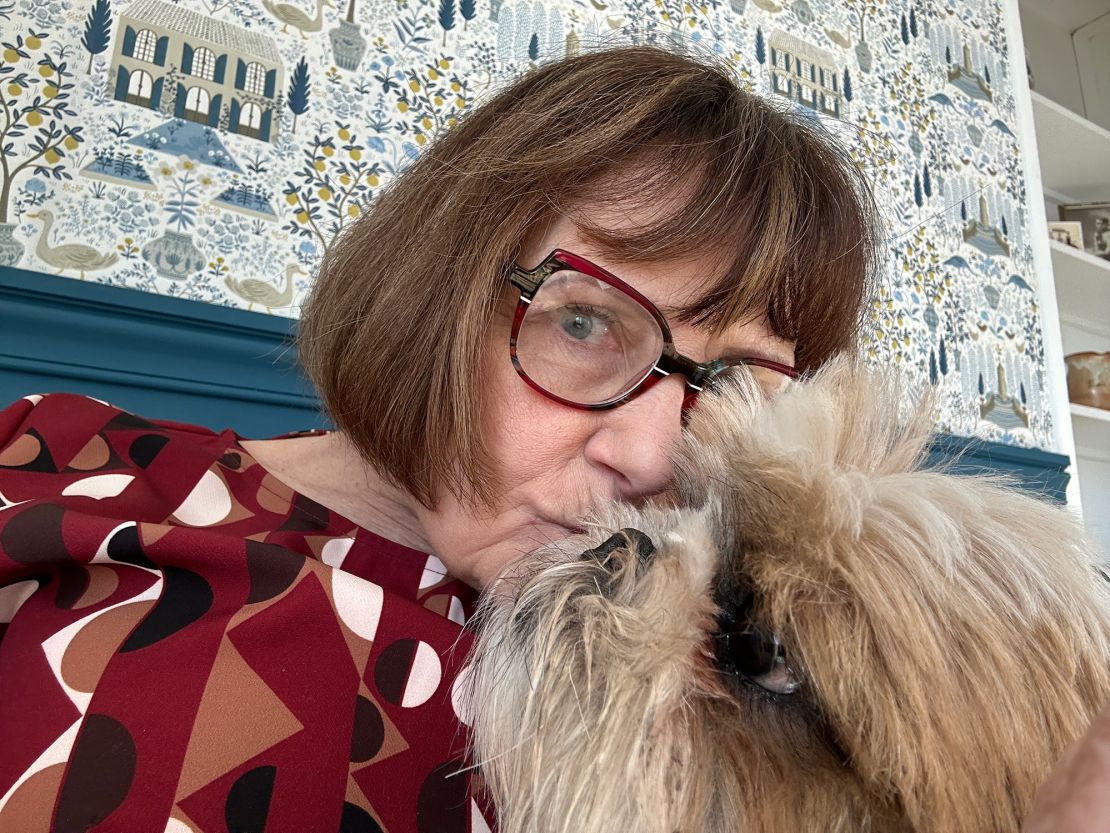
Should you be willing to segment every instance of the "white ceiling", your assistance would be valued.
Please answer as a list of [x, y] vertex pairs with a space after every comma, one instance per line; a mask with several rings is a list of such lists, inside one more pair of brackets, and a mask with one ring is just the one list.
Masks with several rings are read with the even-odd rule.
[[1020, 0], [1020, 6], [1035, 11], [1038, 15], [1053, 21], [1069, 32], [1073, 32], [1084, 25], [1106, 14], [1110, 14], [1110, 0]]

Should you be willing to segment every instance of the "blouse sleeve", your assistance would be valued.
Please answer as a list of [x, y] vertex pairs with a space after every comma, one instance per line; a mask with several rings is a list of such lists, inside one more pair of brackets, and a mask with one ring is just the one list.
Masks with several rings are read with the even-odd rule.
[[3, 465], [4, 452], [24, 433], [25, 425], [31, 412], [43, 397], [35, 395], [21, 398], [4, 407], [0, 412], [0, 466]]

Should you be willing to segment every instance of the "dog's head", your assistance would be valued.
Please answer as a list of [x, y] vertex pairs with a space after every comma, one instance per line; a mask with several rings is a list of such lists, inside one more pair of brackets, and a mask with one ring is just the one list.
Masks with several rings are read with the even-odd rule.
[[476, 760], [494, 797], [504, 833], [556, 831], [682, 833], [801, 831], [1014, 831], [1050, 766], [1110, 694], [1110, 604], [1080, 526], [1066, 513], [991, 481], [919, 470], [931, 417], [927, 403], [903, 417], [897, 388], [842, 360], [764, 406], [742, 377], [695, 408], [679, 458], [678, 506], [603, 507], [593, 535], [573, 538], [517, 562], [483, 600], [478, 643], [466, 674]]

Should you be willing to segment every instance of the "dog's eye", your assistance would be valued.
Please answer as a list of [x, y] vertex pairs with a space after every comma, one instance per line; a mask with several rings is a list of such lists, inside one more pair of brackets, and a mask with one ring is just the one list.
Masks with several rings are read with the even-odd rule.
[[724, 670], [739, 674], [762, 689], [774, 694], [787, 695], [793, 694], [801, 684], [787, 662], [786, 651], [776, 635], [765, 630], [747, 617], [747, 607], [722, 612], [718, 619], [719, 631], [716, 636], [718, 665]]

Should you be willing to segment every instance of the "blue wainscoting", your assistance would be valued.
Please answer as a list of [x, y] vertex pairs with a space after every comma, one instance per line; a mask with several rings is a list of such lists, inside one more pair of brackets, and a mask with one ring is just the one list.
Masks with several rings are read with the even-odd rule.
[[[297, 367], [297, 354], [291, 343], [295, 320], [15, 269], [0, 267], [0, 407], [25, 394], [61, 391], [89, 394], [140, 415], [203, 425], [218, 431], [229, 426], [247, 437], [261, 438], [306, 428], [329, 427], [313, 391]], [[1015, 477], [1026, 489], [1063, 503], [1069, 460], [1063, 455], [950, 436], [938, 436], [930, 450], [930, 463], [946, 462], [956, 473], [1004, 472]]]
[[28, 393], [67, 392], [91, 395], [143, 416], [203, 425], [216, 430], [231, 427], [247, 437], [261, 438], [301, 429], [328, 426], [312, 388], [298, 368], [296, 351], [291, 342], [294, 320], [18, 269], [0, 267], [0, 407]]

